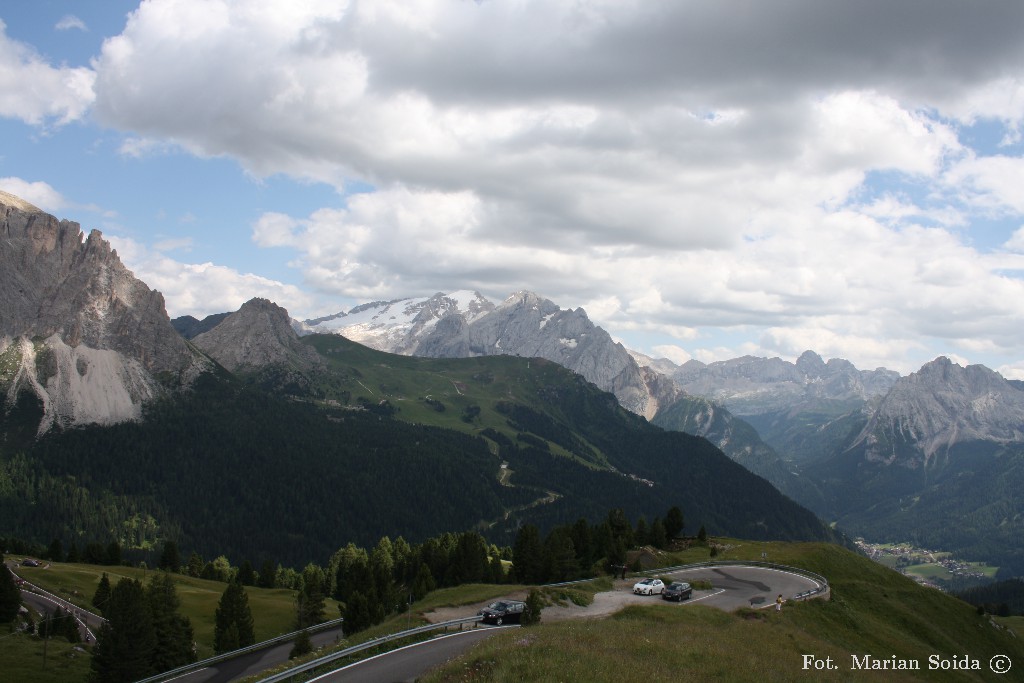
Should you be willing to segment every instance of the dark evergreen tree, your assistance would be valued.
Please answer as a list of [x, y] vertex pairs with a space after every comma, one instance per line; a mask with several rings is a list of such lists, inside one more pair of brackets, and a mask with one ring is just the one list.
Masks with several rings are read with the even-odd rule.
[[237, 580], [244, 586], [252, 586], [256, 584], [257, 575], [252, 565], [248, 560], [244, 560], [241, 564], [238, 571]]
[[576, 551], [577, 559], [580, 571], [585, 573], [588, 572], [595, 559], [593, 531], [591, 526], [587, 520], [581, 518], [574, 523], [570, 532], [573, 544]]
[[94, 543], [87, 543], [83, 553], [82, 559], [83, 563], [101, 565], [106, 563], [106, 552], [102, 544], [93, 542]]
[[649, 533], [649, 543], [659, 549], [663, 549], [667, 547], [668, 539], [667, 533], [664, 524], [660, 518], [655, 518], [655, 519], [651, 526]]
[[674, 506], [667, 513], [665, 519], [665, 530], [668, 540], [670, 541], [676, 538], [681, 534], [684, 527], [684, 517], [682, 511], [678, 506]]
[[545, 565], [544, 580], [548, 582], [559, 582], [566, 581], [576, 578], [578, 570], [578, 563], [570, 532], [568, 527], [556, 527], [546, 537], [543, 548]]
[[62, 543], [59, 539], [53, 539], [50, 544], [47, 553], [47, 559], [56, 562], [62, 562], [65, 560]]
[[158, 568], [172, 572], [178, 572], [180, 567], [180, 556], [177, 544], [173, 541], [167, 539], [164, 543], [160, 558]]
[[704, 526], [702, 524], [697, 535], [697, 540], [702, 544], [707, 542], [707, 533]]
[[323, 570], [318, 566], [310, 564], [303, 570], [301, 587], [297, 595], [297, 629], [302, 629], [322, 623], [325, 619], [325, 579]]
[[175, 583], [168, 572], [159, 572], [154, 574], [146, 590], [146, 596], [151, 612], [158, 646], [154, 654], [153, 663], [157, 671], [167, 671], [195, 661], [195, 654], [193, 648], [194, 634], [190, 619], [179, 614], [180, 601], [177, 595]]
[[3, 561], [3, 556], [0, 554], [0, 624], [6, 624], [12, 621], [17, 615], [21, 606], [20, 597], [20, 591], [15, 581], [12, 573]]
[[78, 549], [77, 544], [73, 542], [68, 552], [66, 560], [69, 563], [77, 563], [81, 562], [81, 555]]
[[119, 566], [122, 562], [122, 550], [121, 546], [118, 542], [114, 541], [107, 546], [103, 563], [109, 566]]
[[642, 517], [640, 517], [637, 522], [634, 534], [634, 544], [638, 546], [643, 546], [649, 544], [649, 538], [646, 520]]
[[276, 569], [274, 563], [268, 559], [262, 563], [258, 581], [258, 586], [264, 588], [276, 588]]
[[199, 578], [201, 576], [205, 566], [203, 559], [199, 554], [193, 551], [187, 564], [186, 569], [186, 573], [190, 576]]
[[412, 594], [415, 601], [420, 600], [436, 588], [436, 584], [429, 568], [426, 563], [421, 563], [419, 570], [412, 585]]
[[90, 603], [103, 615], [111, 595], [111, 585], [107, 573], [103, 572], [99, 584]]
[[289, 660], [312, 652], [313, 647], [308, 630], [303, 629], [296, 638], [289, 656]]
[[237, 582], [230, 582], [219, 602], [215, 614], [214, 649], [218, 654], [254, 644], [255, 640], [253, 620], [246, 593], [242, 585]]
[[112, 590], [104, 615], [107, 621], [100, 627], [91, 662], [92, 673], [91, 680], [95, 683], [129, 683], [157, 673], [152, 663], [154, 653], [158, 644], [150, 612], [141, 582], [129, 579], [121, 579]]
[[527, 524], [520, 529], [513, 547], [513, 569], [516, 579], [522, 583], [535, 584], [543, 582], [544, 562], [542, 545], [538, 528], [531, 524]]
[[373, 617], [371, 607], [366, 597], [359, 591], [352, 591], [349, 596], [349, 600], [345, 603], [344, 614], [344, 629], [345, 633], [351, 635], [364, 630], [373, 624]]
[[528, 594], [526, 601], [526, 607], [521, 619], [522, 626], [531, 626], [540, 623], [541, 619], [541, 612], [543, 608], [543, 600], [539, 591], [535, 589], [531, 589]]

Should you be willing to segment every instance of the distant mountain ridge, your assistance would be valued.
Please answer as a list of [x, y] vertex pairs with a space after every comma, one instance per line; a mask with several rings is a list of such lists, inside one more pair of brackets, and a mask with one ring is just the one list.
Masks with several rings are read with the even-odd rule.
[[424, 298], [414, 298], [364, 304], [348, 312], [306, 321], [301, 324], [302, 331], [339, 334], [375, 349], [399, 354], [441, 358], [454, 358], [496, 355], [514, 355], [545, 358], [576, 372], [606, 391], [611, 391], [628, 410], [652, 419], [659, 408], [674, 402], [681, 394], [674, 384], [639, 366], [624, 347], [614, 341], [606, 331], [591, 322], [583, 309], [565, 310], [532, 292], [518, 291], [499, 304], [494, 304], [476, 292], [459, 291], [450, 294], [440, 293]]
[[781, 410], [790, 410], [797, 406], [823, 400], [864, 402], [885, 395], [900, 377], [899, 373], [884, 368], [868, 371], [858, 369], [847, 360], [833, 358], [826, 363], [816, 352], [806, 351], [793, 363], [777, 358], [764, 358], [748, 356], [706, 364], [691, 359], [669, 375], [688, 393], [718, 401], [740, 416]]

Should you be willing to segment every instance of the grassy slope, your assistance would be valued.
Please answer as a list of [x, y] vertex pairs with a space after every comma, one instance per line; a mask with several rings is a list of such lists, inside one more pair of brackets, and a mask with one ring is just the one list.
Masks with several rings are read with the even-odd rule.
[[[681, 611], [670, 606], [631, 607], [608, 619], [543, 624], [535, 629], [499, 635], [480, 645], [471, 654], [428, 677], [427, 681], [599, 681], [724, 680], [728, 681], [851, 680], [999, 680], [987, 669], [990, 658], [1000, 653], [1011, 657], [1016, 668], [1024, 667], [1024, 641], [993, 625], [988, 617], [979, 617], [971, 606], [935, 590], [923, 588], [895, 572], [831, 544], [742, 543], [727, 552], [728, 559], [759, 559], [763, 550], [772, 561], [804, 567], [829, 577], [834, 598], [787, 605], [782, 612], [742, 610], [731, 614], [697, 604]], [[850, 671], [851, 654], [919, 660], [923, 670], [915, 672]], [[928, 657], [935, 654], [947, 657], [965, 655], [980, 660], [983, 672], [928, 671]], [[840, 669], [831, 672], [802, 670], [804, 653], [831, 659]]]
[[[19, 569], [23, 578], [55, 594], [92, 611], [91, 601], [103, 572], [107, 573], [112, 585], [123, 577], [145, 580], [154, 572], [127, 567], [104, 567], [81, 564], [54, 563], [49, 569]], [[198, 656], [202, 659], [213, 655], [214, 616], [217, 605], [226, 587], [225, 583], [194, 578], [175, 574], [174, 578], [181, 605], [180, 613], [191, 620], [199, 648]], [[294, 630], [295, 610], [295, 591], [284, 589], [264, 589], [247, 586], [246, 590], [254, 622], [256, 641], [260, 642]], [[339, 614], [336, 601], [327, 599], [325, 612], [328, 619], [337, 618]]]
[[[316, 387], [330, 398], [345, 403], [356, 405], [359, 397], [375, 402], [387, 398], [399, 411], [394, 417], [403, 421], [440, 427], [475, 435], [488, 426], [514, 440], [517, 431], [507, 425], [507, 417], [495, 411], [495, 404], [503, 400], [521, 400], [536, 393], [537, 387], [564, 383], [567, 377], [565, 369], [549, 361], [508, 356], [496, 356], [456, 359], [438, 359], [403, 356], [376, 351], [335, 335], [312, 335], [302, 340], [313, 346], [330, 365], [332, 372], [321, 377], [322, 385]], [[480, 414], [469, 423], [462, 420], [463, 411], [470, 406], [480, 407]], [[441, 402], [446, 409], [440, 412], [422, 399], [427, 398]], [[553, 443], [552, 451], [565, 455], [569, 454]]]

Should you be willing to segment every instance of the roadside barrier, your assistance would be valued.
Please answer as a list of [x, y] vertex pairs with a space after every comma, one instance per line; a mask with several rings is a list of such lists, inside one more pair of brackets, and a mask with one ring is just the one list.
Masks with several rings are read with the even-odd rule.
[[447, 630], [451, 626], [459, 626], [461, 631], [462, 625], [471, 623], [475, 625], [481, 618], [477, 616], [465, 618], [431, 624], [374, 639], [342, 650], [311, 661], [307, 663], [259, 680], [259, 683], [279, 683], [292, 677], [329, 664], [335, 661], [388, 642], [405, 638], [419, 634], [441, 629]]
[[[294, 676], [331, 663], [355, 653], [383, 643], [442, 628], [479, 621], [480, 617], [476, 616], [457, 620], [428, 625], [378, 638], [317, 659], [295, 668], [287, 670], [266, 678], [259, 679], [259, 683], [279, 683]], [[708, 567], [735, 566], [751, 566], [768, 568], [800, 575], [810, 579], [817, 584], [816, 588], [791, 597], [794, 600], [804, 600], [830, 589], [826, 578], [820, 575], [801, 568], [760, 561], [730, 561], [724, 560], [657, 568], [634, 573], [634, 575], [649, 575], [670, 573], [681, 570]], [[591, 581], [597, 577], [543, 585], [549, 588], [575, 585]], [[151, 683], [147, 680], [141, 683]]]

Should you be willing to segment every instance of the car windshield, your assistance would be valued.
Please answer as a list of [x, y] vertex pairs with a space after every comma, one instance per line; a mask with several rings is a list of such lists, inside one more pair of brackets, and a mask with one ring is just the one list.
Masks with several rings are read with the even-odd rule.
[[653, 583], [653, 580], [649, 579], [646, 579], [640, 582], [640, 583], [644, 585], [648, 585]]
[[505, 607], [505, 603], [503, 602], [496, 602], [489, 605], [490, 610], [491, 609], [501, 609]]

